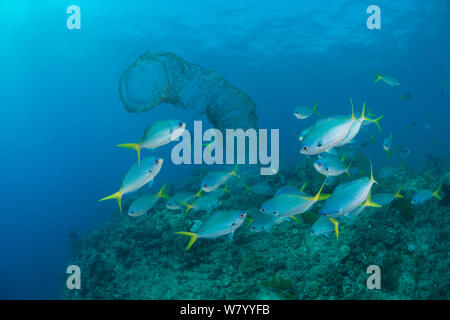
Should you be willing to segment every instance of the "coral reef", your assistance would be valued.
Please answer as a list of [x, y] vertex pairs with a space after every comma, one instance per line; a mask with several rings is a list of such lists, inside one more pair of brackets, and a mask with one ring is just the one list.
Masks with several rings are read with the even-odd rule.
[[[185, 251], [187, 238], [172, 234], [174, 231], [189, 230], [195, 221], [206, 219], [206, 213], [190, 213], [185, 217], [181, 211], [168, 211], [161, 201], [149, 214], [136, 218], [117, 215], [113, 220], [90, 232], [80, 242], [76, 236], [73, 263], [82, 267], [82, 290], [64, 290], [62, 296], [66, 299], [450, 299], [449, 261], [450, 241], [450, 210], [449, 203], [450, 173], [434, 166], [418, 170], [407, 169], [385, 179], [378, 178], [380, 186], [374, 186], [374, 192], [393, 192], [401, 185], [405, 199], [397, 199], [389, 206], [381, 208], [368, 208], [349, 223], [340, 222], [340, 237], [312, 237], [309, 233], [310, 225], [314, 222], [316, 209], [302, 216], [301, 222], [287, 221], [275, 226], [271, 233], [251, 233], [243, 226], [237, 230], [232, 242], [226, 237], [211, 240], [199, 239], [189, 251]], [[267, 196], [244, 197], [240, 184], [233, 184], [223, 206], [244, 209], [256, 208]], [[324, 179], [313, 172], [291, 167], [285, 175], [286, 182], [299, 186], [308, 179], [307, 193], [314, 194]], [[411, 206], [410, 199], [421, 188], [435, 189], [439, 180], [443, 182], [441, 193], [443, 200], [433, 199], [421, 206]], [[368, 265], [378, 265], [381, 269], [381, 290], [370, 290], [365, 286], [368, 276], [366, 272]], [[185, 184], [187, 191], [198, 184], [205, 171], [200, 170], [192, 175]], [[270, 177], [266, 179], [274, 189], [281, 186], [280, 178]], [[333, 188], [327, 185], [325, 192], [331, 192]]]

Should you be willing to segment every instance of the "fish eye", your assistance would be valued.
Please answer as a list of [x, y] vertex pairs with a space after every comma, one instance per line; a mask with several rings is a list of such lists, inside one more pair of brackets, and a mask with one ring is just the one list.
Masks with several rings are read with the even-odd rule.
[[304, 145], [303, 150], [308, 151], [308, 147], [306, 145], [305, 147]]
[[278, 212], [276, 211], [273, 212], [274, 215], [278, 215]]
[[240, 217], [242, 218], [246, 215], [243, 213], [239, 215], [241, 216]]
[[327, 213], [323, 213], [323, 216], [327, 216], [328, 214]]
[[155, 162], [155, 164], [159, 164], [159, 160], [157, 160], [159, 159], [155, 160], [154, 164]]
[[317, 164], [319, 165], [317, 166], [322, 167], [322, 164], [320, 163]]
[[311, 230], [311, 233], [314, 233], [314, 230]]
[[262, 210], [260, 211], [265, 212], [265, 209], [263, 208], [260, 209]]
[[320, 143], [319, 142], [317, 146], [320, 147], [323, 145]]
[[257, 228], [254, 226], [251, 228], [254, 230]]
[[179, 125], [177, 126], [182, 127], [183, 125], [183, 123], [181, 122], [177, 124]]

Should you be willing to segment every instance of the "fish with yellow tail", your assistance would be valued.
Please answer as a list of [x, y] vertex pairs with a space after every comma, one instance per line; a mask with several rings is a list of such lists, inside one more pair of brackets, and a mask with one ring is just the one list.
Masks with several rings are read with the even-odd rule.
[[260, 207], [260, 211], [264, 214], [284, 218], [289, 217], [306, 212], [318, 201], [326, 198], [321, 193], [326, 182], [326, 178], [317, 194], [314, 196], [310, 196], [302, 191], [289, 186], [285, 186], [278, 191], [274, 197], [265, 201]]
[[217, 198], [214, 196], [209, 195], [205, 195], [197, 199], [192, 203], [188, 203], [182, 202], [182, 204], [186, 207], [185, 214], [186, 215], [191, 209], [197, 211], [204, 211], [208, 213], [210, 212], [221, 205], [221, 201]]
[[412, 198], [411, 203], [414, 205], [418, 205], [422, 204], [426, 202], [434, 197], [438, 199], [438, 200], [442, 200], [442, 198], [439, 194], [440, 191], [442, 186], [442, 182], [437, 189], [433, 192], [431, 190], [425, 189], [421, 190]]
[[141, 139], [138, 143], [130, 143], [120, 144], [116, 146], [124, 148], [132, 149], [136, 150], [138, 157], [138, 162], [140, 165], [140, 153], [141, 149], [154, 149], [160, 146], [165, 145], [173, 141], [178, 139], [183, 133], [185, 129], [186, 125], [184, 122], [177, 120], [164, 120], [160, 121], [157, 121], [151, 124], [145, 131]]
[[210, 172], [202, 179], [201, 184], [201, 189], [206, 192], [210, 192], [214, 191], [226, 183], [231, 177], [236, 176], [234, 177], [239, 177], [237, 173], [237, 164], [233, 170], [229, 172], [221, 171], [216, 171]]
[[330, 196], [326, 201], [319, 212], [320, 215], [327, 217], [337, 217], [348, 214], [360, 206], [382, 207], [380, 205], [372, 201], [371, 200], [371, 191], [372, 185], [376, 182], [373, 176], [372, 163], [371, 166], [371, 178], [363, 177], [338, 185]]
[[331, 218], [323, 217], [319, 217], [319, 218], [312, 226], [310, 230], [310, 234], [313, 236], [319, 236], [323, 235], [327, 237], [334, 232], [336, 236], [337, 241], [339, 237], [339, 232], [338, 223], [335, 219]]
[[163, 186], [157, 194], [154, 194], [142, 196], [133, 201], [128, 210], [128, 215], [133, 217], [137, 217], [142, 215], [146, 213], [152, 208], [155, 206], [159, 199], [163, 198], [167, 199], [171, 198], [169, 196], [164, 194], [164, 190], [166, 186], [166, 184], [163, 185]]
[[137, 190], [152, 180], [159, 172], [163, 164], [163, 160], [164, 159], [152, 156], [142, 159], [140, 165], [137, 161], [128, 171], [122, 181], [120, 189], [115, 193], [109, 196], [103, 198], [98, 201], [101, 201], [112, 199], [117, 199], [120, 211], [122, 213], [121, 198], [126, 194]]
[[383, 206], [385, 206], [390, 205], [392, 201], [398, 198], [404, 198], [403, 195], [402, 196], [400, 192], [402, 188], [401, 186], [395, 194], [389, 193], [378, 193], [373, 195], [372, 197], [372, 201]]
[[199, 190], [197, 193], [182, 191], [179, 192], [174, 195], [168, 200], [166, 204], [166, 208], [170, 210], [174, 210], [181, 209], [182, 207], [182, 202], [187, 203], [191, 201], [191, 200], [202, 196], [202, 190]]
[[374, 84], [378, 83], [381, 80], [387, 84], [392, 87], [400, 86], [400, 82], [399, 81], [396, 77], [388, 75], [381, 75], [374, 71], [372, 72], [375, 74], [376, 78], [374, 82]]
[[246, 219], [247, 213], [243, 211], [239, 210], [225, 210], [223, 211], [218, 211], [202, 224], [196, 232], [186, 232], [180, 231], [174, 233], [177, 234], [182, 235], [190, 237], [190, 240], [185, 250], [189, 250], [196, 241], [196, 240], [200, 238], [207, 239], [215, 239], [221, 236], [228, 235], [232, 240], [235, 230], [243, 224]]
[[306, 119], [308, 118], [314, 113], [319, 116], [322, 116], [317, 111], [318, 102], [316, 102], [316, 104], [311, 108], [312, 107], [302, 105], [295, 108], [294, 111], [294, 116], [298, 119]]

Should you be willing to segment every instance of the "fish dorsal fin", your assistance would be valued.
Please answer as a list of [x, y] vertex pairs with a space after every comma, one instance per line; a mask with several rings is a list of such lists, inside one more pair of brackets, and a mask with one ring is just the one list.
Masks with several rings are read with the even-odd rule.
[[367, 118], [366, 119], [365, 114], [366, 102], [364, 102], [363, 105], [361, 116], [359, 120], [360, 122], [366, 120], [371, 120]]
[[351, 119], [354, 120], [359, 120], [355, 117], [354, 110], [354, 106], [352, 98], [350, 96], [350, 101], [351, 105], [352, 113]]

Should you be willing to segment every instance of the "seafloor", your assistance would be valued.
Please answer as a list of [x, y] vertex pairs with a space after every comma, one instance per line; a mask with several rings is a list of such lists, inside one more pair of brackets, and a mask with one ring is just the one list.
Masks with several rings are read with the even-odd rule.
[[[117, 214], [112, 221], [90, 232], [83, 239], [71, 233], [72, 264], [80, 265], [82, 275], [81, 290], [62, 290], [63, 299], [450, 299], [450, 240], [450, 173], [444, 167], [442, 161], [430, 158], [425, 168], [400, 170], [386, 178], [376, 177], [380, 185], [374, 186], [373, 192], [395, 192], [400, 185], [406, 199], [397, 199], [388, 207], [367, 209], [351, 223], [340, 223], [340, 237], [313, 237], [309, 235], [310, 224], [316, 219], [317, 205], [312, 212], [302, 215], [302, 223], [288, 221], [276, 226], [271, 233], [252, 233], [243, 226], [237, 230], [232, 243], [226, 236], [215, 240], [199, 239], [189, 251], [184, 251], [189, 238], [173, 234], [174, 231], [189, 231], [192, 225], [205, 218], [206, 213], [173, 211], [166, 209], [163, 200], [147, 215], [136, 218]], [[312, 170], [307, 160], [298, 167], [285, 169], [282, 175], [265, 178], [275, 190], [284, 183], [300, 186], [306, 179], [309, 183], [306, 192], [315, 194], [323, 180], [322, 176]], [[256, 208], [271, 195], [259, 196], [250, 193], [244, 196], [236, 183], [224, 200], [224, 207], [242, 209]], [[411, 197], [422, 188], [434, 189], [443, 181], [442, 200], [433, 199], [421, 206], [413, 207], [410, 203]], [[381, 267], [381, 290], [368, 290], [366, 268], [373, 264]], [[205, 170], [197, 170], [185, 184], [187, 190], [196, 191], [192, 186], [198, 186]], [[328, 186], [324, 191], [330, 193], [334, 187]], [[248, 212], [254, 216], [254, 209]]]

